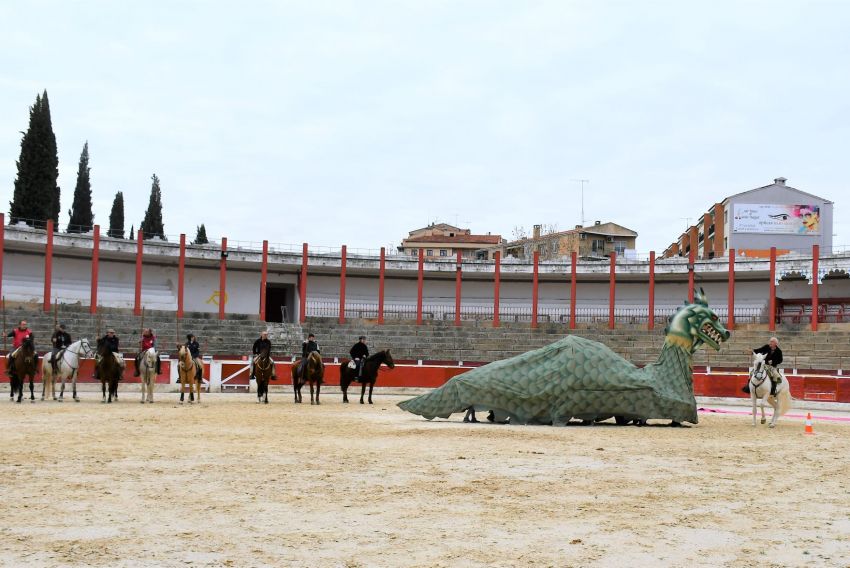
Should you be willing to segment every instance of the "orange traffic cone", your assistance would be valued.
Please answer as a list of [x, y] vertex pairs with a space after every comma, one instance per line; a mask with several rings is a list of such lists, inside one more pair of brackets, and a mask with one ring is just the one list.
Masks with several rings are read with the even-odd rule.
[[804, 432], [807, 435], [814, 435], [812, 419], [811, 412], [808, 412], [807, 415], [805, 423]]

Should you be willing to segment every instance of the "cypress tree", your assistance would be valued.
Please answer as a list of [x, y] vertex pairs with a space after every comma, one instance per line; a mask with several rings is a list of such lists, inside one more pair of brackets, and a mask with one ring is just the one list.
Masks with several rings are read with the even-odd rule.
[[134, 230], [134, 226], [132, 224], [130, 229], [129, 236], [129, 240], [135, 240]]
[[205, 225], [202, 223], [198, 228], [197, 226], [196, 236], [192, 244], [199, 245], [204, 245], [209, 243], [206, 232]]
[[58, 161], [56, 141], [52, 126], [47, 93], [45, 90], [42, 95], [37, 95], [35, 103], [30, 109], [29, 127], [22, 137], [20, 155], [17, 165], [17, 175], [14, 185], [13, 199], [10, 203], [10, 224], [23, 220], [29, 223], [51, 219], [58, 223], [59, 211], [60, 189], [57, 184], [58, 174]]
[[140, 230], [143, 231], [143, 238], [148, 239], [157, 236], [165, 241], [164, 227], [162, 219], [162, 205], [161, 198], [160, 181], [156, 174], [152, 174], [152, 182], [151, 193], [148, 207], [143, 220], [140, 226]]
[[115, 196], [109, 218], [109, 229], [107, 235], [110, 237], [124, 239], [124, 206], [123, 193], [119, 190]]
[[94, 221], [94, 216], [92, 210], [88, 142], [86, 142], [82, 151], [79, 162], [76, 186], [74, 192], [72, 209], [69, 212], [70, 219], [67, 229], [67, 233], [86, 233], [93, 229]]

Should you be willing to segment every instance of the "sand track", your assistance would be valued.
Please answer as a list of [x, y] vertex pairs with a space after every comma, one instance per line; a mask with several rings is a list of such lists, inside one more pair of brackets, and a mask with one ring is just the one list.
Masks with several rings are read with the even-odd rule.
[[289, 394], [273, 393], [271, 405], [257, 405], [252, 395], [205, 395], [203, 406], [178, 406], [175, 395], [158, 393], [155, 405], [140, 405], [134, 387], [126, 387], [119, 404], [101, 405], [93, 393], [83, 393], [82, 403], [0, 404], [2, 491], [0, 495], [0, 561], [3, 565], [174, 566], [756, 566], [850, 565], [850, 425], [817, 423], [815, 437], [805, 437], [800, 421], [782, 421], [774, 432], [761, 427], [757, 437], [745, 416], [701, 416], [701, 425], [688, 429], [601, 426], [556, 428], [461, 424], [460, 420], [427, 422], [394, 407], [399, 398], [377, 394], [375, 406], [342, 405], [339, 396], [326, 396], [322, 406], [294, 405]]

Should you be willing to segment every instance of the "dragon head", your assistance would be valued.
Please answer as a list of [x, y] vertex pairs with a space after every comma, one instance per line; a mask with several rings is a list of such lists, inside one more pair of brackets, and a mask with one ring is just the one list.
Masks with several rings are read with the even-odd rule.
[[718, 317], [709, 307], [704, 291], [700, 289], [696, 295], [693, 304], [686, 304], [670, 317], [665, 333], [667, 341], [688, 348], [693, 353], [703, 344], [709, 345], [716, 350], [720, 350], [720, 344], [730, 338], [730, 333], [720, 322]]

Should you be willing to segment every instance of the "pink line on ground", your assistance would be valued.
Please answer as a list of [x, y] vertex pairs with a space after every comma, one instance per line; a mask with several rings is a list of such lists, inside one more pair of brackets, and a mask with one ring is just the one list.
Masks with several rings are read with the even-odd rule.
[[[705, 407], [701, 407], [697, 410], [702, 413], [724, 414], [747, 415], [752, 415], [751, 411], [742, 411], [721, 409]], [[814, 419], [831, 421], [850, 422], [850, 416], [831, 416], [817, 415], [813, 414], [812, 417]], [[784, 418], [796, 418], [805, 419], [806, 415], [796, 414], [786, 414]]]

